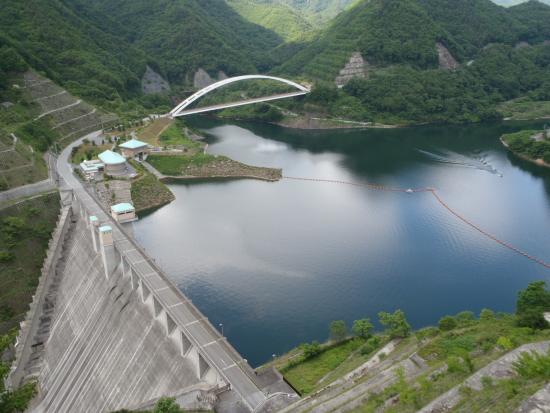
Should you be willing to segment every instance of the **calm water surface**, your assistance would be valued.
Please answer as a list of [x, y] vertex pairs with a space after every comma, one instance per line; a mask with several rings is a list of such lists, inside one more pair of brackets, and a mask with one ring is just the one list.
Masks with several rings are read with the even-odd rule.
[[[550, 272], [473, 231], [443, 209], [430, 194], [387, 193], [344, 185], [283, 180], [276, 183], [246, 180], [169, 185], [177, 200], [135, 223], [136, 238], [215, 325], [222, 323], [225, 335], [254, 366], [305, 341], [327, 339], [329, 321], [340, 319], [350, 322], [366, 316], [376, 320], [378, 311], [402, 308], [415, 328], [435, 323], [441, 316], [467, 309], [477, 312], [485, 307], [500, 311], [513, 311], [517, 291], [536, 279], [550, 280]], [[490, 232], [543, 259], [550, 260], [550, 171], [517, 159], [503, 148], [497, 138], [503, 133], [534, 125], [504, 124], [428, 127], [394, 130], [297, 131], [259, 124], [228, 124], [206, 119], [193, 119], [192, 125], [211, 134], [209, 151], [255, 165], [281, 167], [287, 176], [336, 179], [403, 187], [433, 187], [455, 209]]]

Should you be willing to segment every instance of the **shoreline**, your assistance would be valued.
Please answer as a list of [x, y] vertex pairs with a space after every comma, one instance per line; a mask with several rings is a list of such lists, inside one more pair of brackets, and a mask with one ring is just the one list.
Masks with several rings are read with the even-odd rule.
[[372, 122], [362, 122], [343, 119], [336, 119], [302, 116], [298, 116], [278, 122], [267, 122], [275, 125], [291, 129], [304, 130], [322, 130], [345, 129], [393, 129], [406, 127], [412, 125], [391, 125]]
[[529, 162], [536, 165], [547, 168], [550, 168], [550, 164], [549, 164], [543, 161], [545, 160], [539, 159], [534, 159], [519, 153], [513, 151], [505, 141], [502, 136], [499, 139], [500, 141], [508, 151], [521, 159]]
[[251, 175], [220, 175], [202, 176], [186, 175], [180, 176], [162, 175], [164, 176], [157, 178], [161, 181], [165, 183], [170, 183], [170, 181], [213, 181], [234, 180], [253, 179], [262, 181], [267, 182], [277, 182], [282, 180], [282, 176], [278, 178], [271, 178], [259, 176]]

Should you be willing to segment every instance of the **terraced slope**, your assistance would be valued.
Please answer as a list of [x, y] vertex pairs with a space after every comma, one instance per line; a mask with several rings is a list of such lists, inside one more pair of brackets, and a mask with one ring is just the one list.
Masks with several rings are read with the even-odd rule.
[[35, 153], [31, 146], [25, 144], [13, 134], [9, 135], [0, 130], [0, 190], [7, 189], [39, 181], [44, 180], [48, 178], [48, 171], [45, 163], [40, 154]]
[[24, 76], [26, 90], [32, 102], [38, 104], [41, 110], [40, 115], [35, 119], [47, 118], [52, 128], [59, 136], [57, 143], [62, 147], [79, 137], [108, 125], [116, 121], [116, 116], [103, 113], [94, 107], [75, 97], [65, 90], [50, 80], [43, 77], [34, 72], [28, 71]]

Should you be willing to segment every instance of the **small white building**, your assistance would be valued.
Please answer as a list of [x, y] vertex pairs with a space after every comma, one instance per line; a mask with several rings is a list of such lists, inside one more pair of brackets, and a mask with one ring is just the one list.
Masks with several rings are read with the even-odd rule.
[[134, 206], [128, 203], [122, 203], [111, 206], [111, 215], [117, 222], [122, 223], [129, 222], [137, 220], [136, 214]]
[[150, 150], [148, 144], [133, 138], [132, 139], [119, 145], [122, 155], [127, 159], [132, 158], [142, 161], [140, 160], [145, 160]]
[[104, 172], [109, 175], [122, 175], [126, 174], [127, 170], [126, 163], [126, 159], [121, 155], [110, 150], [107, 150], [98, 155], [99, 159], [104, 165]]
[[104, 164], [99, 160], [86, 160], [81, 162], [79, 166], [86, 179], [91, 180], [95, 179], [104, 169]]

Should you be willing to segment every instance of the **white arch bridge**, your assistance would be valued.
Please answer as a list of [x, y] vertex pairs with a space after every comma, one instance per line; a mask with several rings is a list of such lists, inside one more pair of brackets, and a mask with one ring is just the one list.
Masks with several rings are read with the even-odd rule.
[[[295, 82], [282, 78], [263, 75], [243, 75], [222, 80], [205, 87], [183, 101], [168, 114], [172, 117], [178, 117], [229, 108], [270, 101], [304, 95], [310, 92], [309, 88]], [[264, 97], [247, 99], [242, 101], [225, 103], [203, 107], [187, 109], [193, 103], [205, 95], [221, 87], [237, 82], [252, 79], [263, 79], [274, 80], [292, 86], [297, 89], [297, 91]]]

